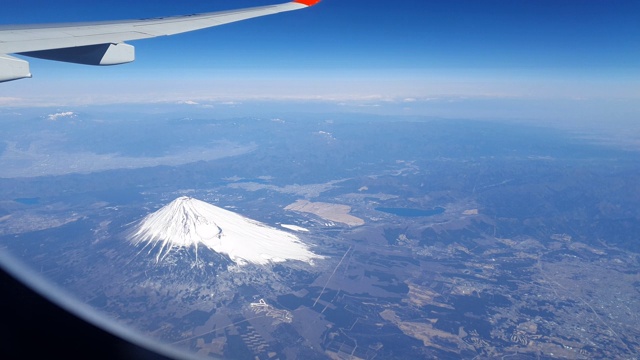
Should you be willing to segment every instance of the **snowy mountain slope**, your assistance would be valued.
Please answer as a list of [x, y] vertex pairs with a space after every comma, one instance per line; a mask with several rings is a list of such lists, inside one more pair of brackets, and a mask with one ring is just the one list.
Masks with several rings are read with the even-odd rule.
[[131, 235], [130, 240], [133, 244], [142, 246], [150, 252], [157, 248], [156, 261], [158, 262], [165, 258], [172, 250], [194, 247], [196, 251], [200, 245], [219, 253], [225, 254], [238, 265], [253, 264], [262, 265], [290, 260], [298, 260], [311, 263], [313, 259], [323, 258], [308, 250], [307, 246], [296, 236], [199, 200], [187, 197], [180, 197], [153, 213], [146, 216], [139, 224]]

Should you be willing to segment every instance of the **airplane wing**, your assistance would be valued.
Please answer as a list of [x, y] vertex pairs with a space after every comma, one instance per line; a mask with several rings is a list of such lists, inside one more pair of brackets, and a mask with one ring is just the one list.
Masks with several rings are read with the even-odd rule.
[[31, 77], [28, 61], [8, 55], [17, 54], [44, 59], [91, 65], [114, 65], [132, 62], [135, 58], [134, 47], [123, 42], [170, 35], [202, 29], [262, 16], [300, 9], [315, 5], [321, 0], [295, 0], [288, 3], [209, 13], [148, 19], [84, 23], [34, 25], [0, 26], [0, 82], [8, 81]]

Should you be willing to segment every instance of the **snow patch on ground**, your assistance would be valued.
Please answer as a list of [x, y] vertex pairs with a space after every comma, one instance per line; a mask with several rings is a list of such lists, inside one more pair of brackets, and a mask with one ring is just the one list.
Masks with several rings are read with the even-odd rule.
[[309, 230], [305, 228], [296, 225], [282, 224], [281, 223], [281, 227], [291, 230], [299, 232], [309, 232]]

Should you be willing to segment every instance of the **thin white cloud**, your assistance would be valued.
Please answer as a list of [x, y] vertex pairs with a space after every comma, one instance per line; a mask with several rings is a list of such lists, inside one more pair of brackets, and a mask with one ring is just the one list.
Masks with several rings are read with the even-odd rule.
[[349, 179], [342, 179], [340, 180], [333, 180], [326, 183], [318, 184], [311, 184], [301, 185], [297, 184], [291, 185], [287, 185], [282, 187], [274, 185], [251, 182], [238, 182], [227, 185], [227, 187], [235, 189], [241, 189], [247, 191], [252, 191], [267, 190], [287, 194], [293, 194], [298, 196], [302, 196], [308, 199], [317, 197], [322, 193], [336, 188], [338, 184]]
[[74, 112], [70, 111], [66, 111], [68, 112], [63, 112], [51, 114], [47, 115], [48, 120], [53, 121], [57, 121], [58, 119], [67, 117], [72, 118], [77, 116]]
[[21, 104], [24, 100], [22, 98], [16, 97], [0, 97], [0, 106], [12, 106]]

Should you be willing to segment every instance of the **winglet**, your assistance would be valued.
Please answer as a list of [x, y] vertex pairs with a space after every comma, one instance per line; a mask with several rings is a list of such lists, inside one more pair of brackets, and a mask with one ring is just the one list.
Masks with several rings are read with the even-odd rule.
[[294, 0], [294, 2], [300, 3], [305, 5], [307, 6], [311, 6], [315, 5], [321, 1], [319, 0]]

